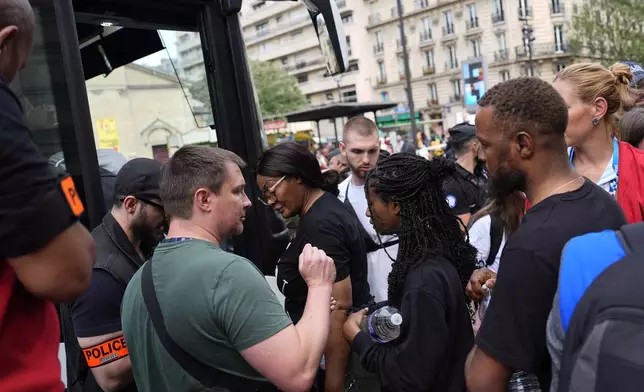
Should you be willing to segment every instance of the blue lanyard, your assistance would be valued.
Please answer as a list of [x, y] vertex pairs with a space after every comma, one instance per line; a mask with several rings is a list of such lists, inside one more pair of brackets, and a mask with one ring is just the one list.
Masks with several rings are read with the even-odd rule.
[[[613, 138], [613, 146], [612, 167], [616, 174], [618, 174], [619, 158], [619, 146], [618, 142], [616, 138]], [[574, 147], [572, 147], [569, 155], [570, 163], [574, 166], [573, 160], [574, 156]]]
[[187, 237], [174, 237], [172, 238], [163, 238], [165, 239], [161, 240], [161, 243], [176, 243], [185, 241], [189, 240], [193, 240], [195, 238]]
[[[619, 170], [619, 144], [617, 139], [613, 136], [613, 147], [612, 166], [614, 171], [616, 175], [615, 179], [611, 181], [609, 185], [611, 194], [615, 194], [617, 190], [618, 179], [619, 173], [618, 168]], [[571, 164], [574, 168], [573, 157], [574, 159], [574, 148], [575, 147], [571, 148], [569, 156]]]

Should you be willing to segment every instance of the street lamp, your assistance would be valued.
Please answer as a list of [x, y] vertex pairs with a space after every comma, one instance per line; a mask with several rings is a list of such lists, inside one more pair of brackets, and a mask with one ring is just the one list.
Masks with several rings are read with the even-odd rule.
[[411, 127], [409, 137], [409, 142], [415, 144], [417, 131], [416, 127], [415, 110], [413, 100], [411, 81], [411, 74], [409, 62], [409, 56], [407, 50], [407, 44], [404, 26], [403, 9], [402, 0], [397, 0], [397, 7], [400, 30], [400, 40], [403, 53], [403, 58], [406, 87], [406, 92], [410, 117], [410, 125]]

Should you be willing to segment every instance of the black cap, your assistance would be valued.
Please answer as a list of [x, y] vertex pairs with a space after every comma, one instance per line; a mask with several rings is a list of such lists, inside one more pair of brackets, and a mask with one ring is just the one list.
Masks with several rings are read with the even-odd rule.
[[132, 196], [150, 199], [160, 199], [160, 192], [159, 188], [161, 176], [162, 163], [153, 159], [145, 158], [137, 158], [127, 162], [120, 170], [117, 174], [114, 189], [115, 196], [119, 197]]
[[476, 137], [475, 126], [467, 122], [459, 123], [450, 129], [449, 128], [450, 141], [453, 143], [460, 144], [465, 142], [471, 139]]

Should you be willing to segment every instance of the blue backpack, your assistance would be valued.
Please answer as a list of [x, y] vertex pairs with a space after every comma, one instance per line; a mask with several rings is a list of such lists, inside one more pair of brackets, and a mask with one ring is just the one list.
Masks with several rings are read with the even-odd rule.
[[567, 244], [562, 256], [559, 289], [559, 303], [562, 326], [566, 332], [559, 378], [558, 392], [632, 392], [644, 390], [644, 291], [642, 284], [644, 277], [644, 223], [623, 226], [619, 231], [607, 231], [589, 234], [573, 239]]

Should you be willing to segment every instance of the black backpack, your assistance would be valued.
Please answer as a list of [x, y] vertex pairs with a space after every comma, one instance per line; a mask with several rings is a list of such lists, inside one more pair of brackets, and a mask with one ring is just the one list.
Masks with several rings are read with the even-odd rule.
[[644, 275], [644, 223], [623, 226], [617, 235], [626, 256], [609, 266], [592, 282], [575, 307], [566, 335], [560, 372], [558, 392], [632, 392], [644, 390], [644, 295], [642, 287], [642, 279]]

